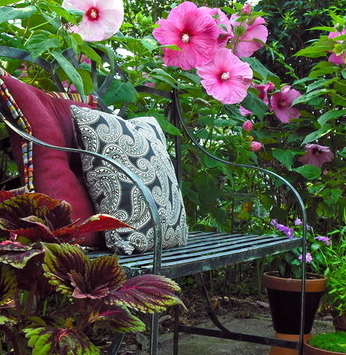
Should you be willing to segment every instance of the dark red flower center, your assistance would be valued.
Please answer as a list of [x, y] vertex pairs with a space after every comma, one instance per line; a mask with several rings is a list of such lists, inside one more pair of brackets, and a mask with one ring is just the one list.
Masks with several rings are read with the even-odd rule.
[[282, 99], [281, 98], [278, 102], [278, 106], [281, 108], [284, 108], [288, 106], [288, 104], [286, 100]]
[[94, 7], [89, 8], [86, 12], [86, 15], [88, 19], [88, 20], [93, 21], [97, 21], [100, 15], [100, 13], [98, 9]]

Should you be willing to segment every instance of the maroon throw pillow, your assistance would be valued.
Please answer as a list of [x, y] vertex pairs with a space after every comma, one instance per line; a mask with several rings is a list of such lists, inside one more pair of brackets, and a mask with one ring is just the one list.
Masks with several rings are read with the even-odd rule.
[[[1, 76], [7, 88], [31, 126], [32, 132], [35, 137], [53, 145], [72, 147], [76, 147], [73, 125], [70, 110], [72, 104], [81, 106], [90, 107], [89, 105], [65, 99], [52, 97], [40, 90], [9, 76]], [[57, 199], [64, 199], [72, 205], [73, 213], [73, 220], [79, 219], [83, 220], [96, 213], [82, 181], [81, 169], [79, 158], [74, 154], [47, 148], [33, 144], [34, 183], [35, 191], [43, 193]], [[10, 131], [10, 137], [14, 158], [18, 165], [23, 179], [23, 162], [21, 146], [21, 138], [16, 134]], [[89, 246], [104, 246], [104, 239], [101, 234], [94, 233], [87, 235], [83, 244]]]

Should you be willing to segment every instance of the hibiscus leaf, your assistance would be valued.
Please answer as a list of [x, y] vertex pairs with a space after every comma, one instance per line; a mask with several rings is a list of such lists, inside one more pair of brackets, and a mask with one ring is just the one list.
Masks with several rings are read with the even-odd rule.
[[165, 310], [165, 307], [183, 303], [181, 301], [177, 296], [172, 293], [175, 291], [179, 291], [180, 289], [178, 285], [174, 281], [162, 276], [149, 274], [147, 275], [142, 275], [131, 278], [125, 282], [121, 289], [115, 291], [110, 294], [110, 303], [116, 305], [122, 304], [128, 307], [144, 312], [159, 312]]
[[26, 44], [26, 47], [32, 56], [34, 61], [35, 60], [43, 53], [48, 50], [52, 48], [57, 48], [60, 46], [60, 42], [58, 38], [56, 38], [52, 37], [51, 33], [47, 31], [42, 31], [39, 33], [34, 33], [28, 40]]
[[27, 328], [23, 329], [25, 335], [28, 340], [28, 345], [33, 348], [32, 355], [67, 355], [71, 354], [94, 355], [100, 354], [100, 350], [94, 345], [91, 342], [85, 334], [72, 329], [68, 329], [48, 327], [38, 327], [36, 328]]
[[34, 13], [36, 12], [36, 7], [34, 6], [28, 6], [26, 7], [21, 8], [7, 7], [3, 7], [1, 8], [0, 17], [0, 23], [2, 23], [6, 22], [10, 20], [19, 19], [23, 19], [29, 17]]
[[305, 138], [301, 144], [303, 145], [317, 140], [327, 134], [332, 130], [332, 126], [325, 124], [319, 130], [312, 132], [305, 137]]
[[346, 109], [341, 109], [343, 110], [332, 110], [328, 111], [321, 115], [318, 119], [318, 123], [322, 126], [326, 124], [329, 120], [335, 119], [346, 115]]
[[0, 263], [8, 264], [18, 269], [23, 269], [26, 265], [29, 260], [35, 256], [43, 253], [42, 249], [35, 248], [32, 246], [24, 245], [17, 242], [9, 241], [5, 241], [0, 243]]
[[289, 170], [290, 170], [293, 164], [293, 160], [294, 158], [297, 153], [287, 150], [282, 149], [274, 148], [272, 152], [273, 156], [282, 164]]
[[42, 266], [44, 270], [44, 276], [48, 278], [48, 282], [59, 292], [72, 296], [74, 289], [74, 287], [71, 282], [71, 270], [82, 275], [86, 272], [87, 265], [89, 260], [82, 250], [76, 246], [68, 244], [60, 244], [42, 243], [45, 252]]
[[2, 264], [0, 264], [0, 309], [9, 307], [13, 305], [14, 297], [16, 291], [18, 287], [15, 272], [15, 270], [8, 265]]
[[247, 95], [243, 101], [241, 103], [242, 106], [247, 109], [254, 113], [259, 119], [263, 119], [263, 118], [266, 113], [268, 109], [268, 106], [256, 95], [250, 91], [248, 91]]
[[108, 88], [106, 93], [104, 94], [102, 98], [106, 105], [111, 105], [111, 104], [124, 102], [125, 103], [131, 103], [136, 101], [137, 93], [137, 92], [133, 86], [130, 82], [125, 82], [118, 80], [112, 80], [112, 81]]
[[308, 180], [313, 180], [317, 178], [321, 175], [321, 169], [318, 167], [311, 165], [307, 164], [305, 165], [300, 167], [296, 169], [292, 169], [295, 171], [302, 175], [302, 176]]
[[82, 78], [76, 69], [67, 58], [66, 58], [60, 53], [55, 51], [51, 51], [51, 53], [58, 63], [67, 76], [75, 86], [77, 90], [80, 95], [84, 96], [84, 89], [83, 82]]
[[90, 323], [97, 322], [99, 328], [101, 323], [106, 327], [118, 333], [135, 332], [141, 332], [145, 330], [145, 324], [138, 318], [130, 313], [126, 307], [116, 306], [112, 306], [103, 304], [100, 309], [98, 313], [93, 313], [90, 318]]

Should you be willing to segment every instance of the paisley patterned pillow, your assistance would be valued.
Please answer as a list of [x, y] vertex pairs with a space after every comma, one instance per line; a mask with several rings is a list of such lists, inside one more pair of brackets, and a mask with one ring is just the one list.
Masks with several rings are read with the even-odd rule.
[[[72, 106], [71, 111], [75, 122], [78, 138], [83, 149], [100, 153], [121, 162], [138, 175], [151, 191], [158, 208], [163, 230], [163, 249], [186, 244], [188, 231], [186, 223], [185, 209], [173, 166], [166, 149], [166, 139], [157, 121], [152, 117], [144, 117], [125, 120], [115, 115], [76, 106]], [[95, 205], [97, 212], [110, 214], [122, 220], [137, 230], [121, 229], [105, 232], [106, 243], [109, 248], [128, 254], [135, 252], [144, 252], [153, 248], [153, 227], [148, 208], [141, 193], [128, 178], [114, 167], [99, 159], [85, 155], [81, 159], [90, 195]]]

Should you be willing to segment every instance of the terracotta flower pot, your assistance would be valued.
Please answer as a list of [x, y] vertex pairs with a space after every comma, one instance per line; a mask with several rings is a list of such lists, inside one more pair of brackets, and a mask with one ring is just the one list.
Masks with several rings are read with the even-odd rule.
[[304, 344], [304, 348], [303, 353], [305, 355], [345, 355], [345, 353], [343, 353], [331, 351], [326, 350], [313, 347], [314, 346], [309, 345], [308, 341], [307, 340]]
[[[263, 284], [267, 289], [268, 296], [272, 317], [274, 330], [276, 331], [276, 337], [281, 339], [298, 341], [300, 332], [301, 304], [301, 289], [302, 279], [297, 279], [285, 278], [279, 277], [277, 272], [266, 272], [263, 277]], [[310, 334], [321, 297], [326, 286], [327, 279], [324, 276], [315, 274], [307, 274], [306, 287], [304, 336], [304, 340], [308, 340], [312, 337]], [[296, 355], [299, 351], [276, 347], [272, 347], [269, 355], [277, 355], [281, 354], [288, 355]]]

